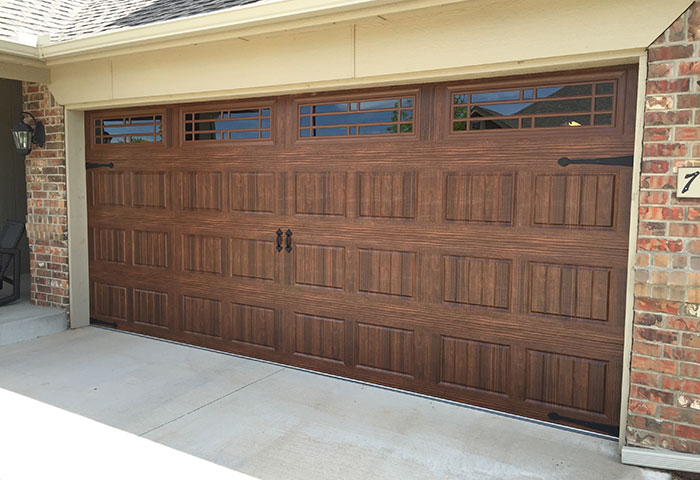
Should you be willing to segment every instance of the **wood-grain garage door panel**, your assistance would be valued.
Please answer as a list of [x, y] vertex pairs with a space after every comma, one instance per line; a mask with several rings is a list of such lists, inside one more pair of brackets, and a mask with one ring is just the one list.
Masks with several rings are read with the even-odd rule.
[[274, 349], [276, 344], [275, 335], [275, 310], [271, 308], [240, 304], [235, 303], [231, 305], [231, 314], [229, 324], [229, 338], [232, 340], [249, 344], [266, 347]]
[[180, 208], [184, 210], [192, 210], [199, 211], [201, 210], [222, 211], [223, 202], [222, 197], [223, 193], [222, 172], [205, 172], [189, 171], [181, 173], [180, 194]]
[[482, 390], [494, 393], [507, 394], [510, 383], [510, 373], [509, 346], [445, 336], [441, 336], [441, 360], [440, 381], [448, 384]]
[[526, 399], [538, 402], [563, 406], [602, 414], [605, 410], [606, 390], [607, 362], [597, 360], [547, 352], [529, 350], [527, 360], [527, 378]]
[[412, 172], [400, 173], [376, 173], [366, 172], [358, 174], [359, 196], [359, 216], [368, 218], [415, 219], [417, 196], [416, 174]]
[[513, 219], [513, 204], [515, 197], [515, 174], [509, 173], [476, 174], [458, 173], [448, 173], [445, 178], [445, 219], [449, 221], [472, 222], [477, 222], [510, 225]]
[[262, 172], [235, 172], [230, 174], [230, 181], [229, 194], [231, 201], [231, 210], [235, 212], [268, 213], [273, 213], [274, 209], [274, 193], [275, 183], [274, 174]]
[[512, 264], [511, 260], [492, 259], [458, 256], [444, 256], [444, 282], [443, 301], [451, 303], [477, 305], [505, 309], [510, 309], [510, 297]]
[[[542, 419], [552, 412], [581, 421], [615, 425], [619, 419], [631, 169], [624, 166], [557, 164], [558, 158], [606, 158], [632, 154], [636, 73], [631, 67], [586, 72], [406, 88], [152, 108], [87, 114], [88, 124], [105, 130], [96, 143], [94, 128], [88, 129], [87, 162], [116, 165], [87, 171], [92, 317], [125, 329], [420, 392]], [[548, 111], [525, 110], [516, 120], [462, 122], [449, 114], [469, 115], [470, 92], [489, 92], [478, 99], [509, 92], [522, 96], [544, 85], [546, 96], [558, 91], [556, 85], [569, 85], [562, 92], [607, 99], [609, 126], [562, 127]], [[108, 119], [113, 115], [122, 122], [134, 115], [161, 116], [166, 127], [161, 142], [109, 145]], [[222, 130], [229, 118], [214, 119], [214, 115], [242, 115], [259, 128]], [[478, 115], [493, 115], [503, 99], [478, 106]], [[184, 128], [205, 122], [207, 135], [187, 133]], [[510, 131], [474, 129], [513, 126]], [[590, 126], [598, 113], [589, 112]]]
[[140, 230], [133, 230], [133, 253], [134, 257], [133, 262], [135, 266], [146, 266], [162, 268], [169, 267], [170, 237], [169, 232]]
[[595, 228], [613, 227], [614, 214], [616, 210], [615, 193], [616, 175], [612, 174], [597, 175], [593, 174], [541, 174], [535, 176], [534, 189], [536, 200], [534, 204], [534, 224], [538, 225]]
[[162, 292], [133, 288], [133, 321], [136, 323], [145, 324], [170, 330], [169, 307], [168, 309], [169, 295], [167, 292]]
[[345, 346], [346, 324], [344, 320], [300, 313], [294, 313], [294, 354], [303, 355], [326, 361], [341, 362], [346, 361]]

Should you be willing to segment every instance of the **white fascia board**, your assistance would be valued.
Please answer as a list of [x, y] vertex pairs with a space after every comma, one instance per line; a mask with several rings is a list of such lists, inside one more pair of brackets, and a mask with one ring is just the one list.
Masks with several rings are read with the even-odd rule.
[[700, 455], [694, 454], [674, 452], [667, 450], [655, 450], [628, 446], [622, 447], [622, 463], [631, 465], [676, 471], [700, 473]]
[[477, 0], [284, 0], [263, 0], [263, 1], [219, 11], [135, 27], [131, 27], [56, 43], [44, 43], [40, 38], [39, 49], [41, 57], [50, 63], [55, 60], [151, 43], [157, 43], [198, 36], [229, 32], [233, 33], [256, 27], [269, 26], [269, 32], [285, 30], [285, 24], [301, 20], [318, 19], [308, 25], [330, 23], [334, 21], [322, 17], [330, 15], [349, 14], [347, 20], [379, 14], [371, 10], [385, 7], [388, 12], [404, 11], [454, 3], [469, 3]]
[[32, 45], [26, 43], [22, 43], [5, 40], [0, 39], [0, 55], [4, 61], [30, 65], [35, 66], [43, 65], [43, 62], [41, 61], [39, 51], [36, 44]]
[[14, 80], [47, 83], [50, 81], [50, 73], [49, 69], [39, 57], [39, 53], [37, 47], [29, 44], [4, 40], [0, 40], [0, 78], [4, 78]]

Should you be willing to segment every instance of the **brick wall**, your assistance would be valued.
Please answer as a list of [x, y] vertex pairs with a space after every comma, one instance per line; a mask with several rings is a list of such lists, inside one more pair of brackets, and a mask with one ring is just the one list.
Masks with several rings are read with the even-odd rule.
[[68, 308], [68, 255], [65, 152], [64, 143], [64, 112], [62, 107], [57, 104], [45, 85], [23, 82], [23, 108], [45, 124], [46, 132], [46, 144], [44, 148], [35, 148], [26, 158], [27, 202], [27, 234], [30, 252], [31, 298], [33, 303], [44, 306]]
[[635, 307], [629, 413], [627, 428], [627, 442], [632, 445], [670, 449], [682, 452], [700, 453], [700, 268], [700, 199], [680, 200], [675, 197], [677, 167], [700, 165], [700, 87], [696, 84], [700, 77], [700, 3], [696, 3], [663, 34], [649, 49], [649, 67], [646, 102], [644, 144], [640, 190], [639, 229], [635, 273]]

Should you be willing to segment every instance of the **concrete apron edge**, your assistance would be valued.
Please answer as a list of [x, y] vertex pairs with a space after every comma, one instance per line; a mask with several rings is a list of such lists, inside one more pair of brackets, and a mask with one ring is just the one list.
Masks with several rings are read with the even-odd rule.
[[463, 403], [397, 388], [345, 377], [262, 359], [199, 346], [162, 338], [155, 337], [134, 332], [125, 331], [97, 325], [90, 325], [90, 327], [117, 333], [136, 336], [152, 340], [186, 347], [272, 365], [286, 369], [290, 369], [362, 385], [412, 396], [464, 408], [522, 421], [539, 425], [614, 442], [618, 442], [618, 437], [553, 423], [478, 406]]

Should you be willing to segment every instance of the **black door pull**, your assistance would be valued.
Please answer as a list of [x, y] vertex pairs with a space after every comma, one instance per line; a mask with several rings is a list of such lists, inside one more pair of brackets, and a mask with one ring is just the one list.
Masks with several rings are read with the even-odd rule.
[[563, 167], [565, 167], [571, 164], [591, 164], [600, 165], [623, 166], [633, 167], [634, 156], [622, 156], [620, 157], [601, 158], [573, 160], [567, 157], [563, 157], [558, 160], [558, 164]]
[[86, 169], [105, 168], [114, 168], [114, 164], [113, 162], [105, 163], [88, 163], [90, 162], [86, 163]]
[[278, 228], [276, 232], [276, 248], [277, 252], [281, 252], [283, 248], [282, 245], [282, 238], [283, 232], [282, 230]]
[[286, 250], [288, 253], [292, 251], [291, 240], [292, 235], [292, 231], [289, 229], [285, 232], [286, 236]]

